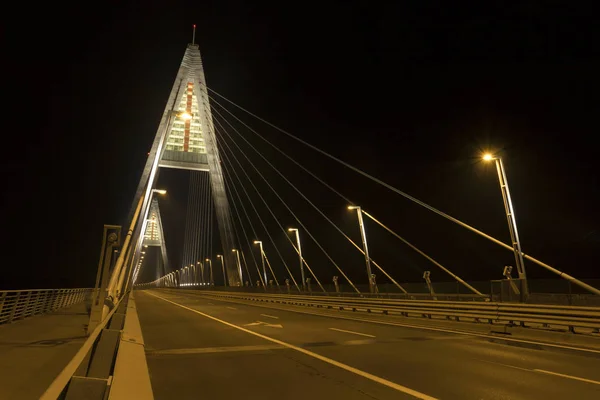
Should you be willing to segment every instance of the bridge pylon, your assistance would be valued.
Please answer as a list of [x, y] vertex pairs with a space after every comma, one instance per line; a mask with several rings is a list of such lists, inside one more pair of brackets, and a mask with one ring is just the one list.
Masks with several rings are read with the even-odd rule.
[[221, 161], [217, 144], [209, 99], [200, 51], [198, 44], [188, 44], [167, 102], [137, 189], [130, 214], [130, 221], [133, 216], [135, 207], [141, 196], [148, 192], [148, 186], [154, 187], [157, 176], [157, 168], [173, 168], [208, 173], [212, 197], [226, 269], [230, 286], [241, 285], [232, 249], [236, 248], [230, 206], [226, 192]]

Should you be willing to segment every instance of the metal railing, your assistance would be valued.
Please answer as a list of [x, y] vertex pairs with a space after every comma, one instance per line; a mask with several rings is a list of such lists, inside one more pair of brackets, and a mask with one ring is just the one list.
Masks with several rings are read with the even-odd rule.
[[[458, 282], [431, 282], [432, 294], [425, 282], [400, 282], [402, 286], [408, 293], [403, 293], [395, 285], [388, 283], [377, 283], [378, 293], [370, 294], [368, 285], [355, 284], [361, 293], [354, 291], [350, 285], [342, 283], [336, 285], [323, 283], [325, 293], [316, 284], [309, 285], [306, 291], [300, 292], [292, 285], [288, 286], [284, 285], [250, 286], [237, 287], [233, 286], [211, 286], [207, 284], [197, 283], [181, 284], [181, 288], [217, 291], [265, 293], [299, 295], [325, 296], [360, 297], [371, 297], [411, 300], [481, 301], [506, 302], [523, 302], [531, 304], [545, 304], [571, 306], [600, 306], [600, 296], [592, 294], [564, 279], [528, 279], [529, 293], [525, 299], [511, 287], [510, 283], [507, 279], [487, 281], [466, 281], [484, 295], [479, 295], [471, 292]], [[140, 289], [158, 287], [175, 287], [172, 282], [170, 285], [153, 282], [135, 285], [135, 289]], [[585, 283], [600, 288], [600, 279], [584, 279]], [[515, 283], [519, 289], [522, 289], [520, 280], [514, 277], [511, 281]]]
[[582, 328], [591, 329], [596, 332], [600, 332], [600, 307], [563, 306], [549, 305], [515, 304], [492, 302], [439, 301], [425, 300], [403, 300], [378, 298], [363, 298], [312, 296], [208, 291], [197, 291], [198, 294], [218, 298], [276, 303], [290, 305], [343, 310], [360, 311], [393, 315], [425, 317], [429, 319], [436, 318], [441, 318], [459, 321], [465, 319], [477, 322], [485, 322], [491, 324], [518, 325], [524, 327], [533, 325], [546, 326], [563, 326], [573, 333], [575, 328]]
[[75, 289], [45, 289], [0, 291], [0, 325], [23, 319], [35, 315], [47, 313], [79, 303], [85, 300], [91, 293], [93, 289], [87, 288], [79, 288]]

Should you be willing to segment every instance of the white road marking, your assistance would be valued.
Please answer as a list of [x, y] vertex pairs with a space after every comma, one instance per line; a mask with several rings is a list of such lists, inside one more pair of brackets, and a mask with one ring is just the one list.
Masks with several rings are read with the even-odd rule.
[[346, 330], [334, 328], [327, 328], [334, 331], [336, 331], [353, 334], [363, 336], [374, 338], [377, 336], [362, 333]]
[[269, 327], [278, 328], [282, 328], [284, 327], [280, 324], [272, 324], [264, 323], [264, 326]]
[[237, 308], [233, 307], [228, 307], [230, 306], [226, 307], [226, 308], [234, 310], [237, 310]]
[[252, 351], [256, 351], [280, 349], [284, 349], [285, 346], [269, 344], [267, 345], [258, 345], [238, 346], [216, 347], [194, 348], [172, 349], [149, 351], [145, 354], [149, 355], [171, 355], [194, 354], [206, 353], [229, 352]]
[[260, 304], [247, 304], [231, 300], [220, 300], [220, 301], [272, 309], [283, 311], [333, 318], [348, 320], [373, 323], [383, 325], [404, 327], [409, 328], [423, 330], [428, 330], [462, 335], [476, 337], [521, 343], [540, 345], [554, 348], [558, 348], [598, 354], [600, 354], [600, 350], [555, 344], [546, 342], [539, 342], [522, 339], [509, 338], [487, 334], [449, 329], [410, 324], [406, 323], [382, 321], [360, 318], [355, 318], [347, 316], [322, 313], [311, 312], [303, 310], [290, 309]]
[[529, 371], [529, 372], [533, 372], [533, 370], [531, 369], [514, 366], [508, 364], [500, 363], [492, 361], [486, 360], [476, 359], [479, 361], [488, 363], [502, 366], [515, 369]]
[[600, 382], [598, 381], [587, 379], [569, 375], [538, 369], [534, 369], [533, 371], [552, 375], [559, 376], [565, 378], [576, 380], [593, 384], [600, 385]]
[[275, 319], [279, 319], [279, 317], [265, 314], [259, 314], [262, 316]]
[[580, 381], [593, 384], [600, 385], [600, 381], [597, 381], [579, 377], [563, 374], [545, 370], [539, 369], [532, 369], [519, 367], [487, 360], [482, 360], [478, 359], [478, 361], [494, 364], [515, 369], [527, 371], [547, 374], [561, 377]]
[[286, 347], [340, 368], [393, 389], [413, 396], [419, 399], [426, 400], [436, 400], [438, 399], [425, 394], [369, 373], [324, 356], [318, 354], [297, 346], [252, 331], [236, 325], [217, 318], [210, 315], [188, 307], [177, 303], [157, 295], [148, 292], [148, 294], [162, 300], [223, 324], [269, 341]]
[[257, 321], [252, 323], [246, 324], [243, 326], [264, 326], [278, 328], [282, 328], [284, 327], [280, 324], [271, 324], [261, 321]]

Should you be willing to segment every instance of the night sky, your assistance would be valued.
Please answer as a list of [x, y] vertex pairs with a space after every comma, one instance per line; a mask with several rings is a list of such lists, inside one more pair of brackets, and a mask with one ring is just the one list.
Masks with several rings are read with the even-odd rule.
[[[29, 13], [27, 22], [17, 20], [7, 25], [5, 59], [9, 64], [4, 103], [15, 112], [5, 112], [2, 209], [4, 226], [1, 289], [93, 286], [104, 224], [125, 224], [135, 189], [195, 22], [209, 87], [276, 125], [396, 187], [500, 239], [510, 242], [495, 169], [479, 160], [483, 150], [492, 150], [504, 159], [524, 252], [580, 278], [600, 278], [600, 189], [597, 144], [600, 83], [599, 32], [592, 19], [593, 11], [569, 3], [539, 6], [534, 1], [488, 3], [455, 9], [446, 2], [345, 2], [198, 2], [157, 7], [157, 2], [71, 5], [49, 5]], [[468, 281], [500, 279], [503, 265], [515, 265], [512, 254], [380, 187], [229, 106], [227, 108], [356, 203]], [[263, 163], [257, 161], [258, 166], [352, 279], [364, 280], [364, 259]], [[307, 177], [246, 130], [239, 130], [356, 242], [360, 240], [355, 214], [345, 210], [347, 203]], [[443, 281], [451, 279], [371, 223], [366, 223], [373, 257], [400, 282], [420, 281], [423, 270], [432, 270], [432, 280]], [[180, 264], [189, 172], [165, 171], [158, 182], [170, 192], [161, 202], [167, 245], [174, 265]], [[329, 283], [334, 270], [305, 237], [307, 262]], [[268, 228], [294, 269], [294, 252], [271, 219]], [[296, 224], [264, 186], [262, 190], [285, 228]], [[552, 277], [539, 267], [526, 262], [530, 278]], [[265, 249], [277, 272], [277, 258], [270, 243]], [[248, 164], [246, 170], [261, 182]], [[238, 141], [250, 157], [253, 152]]]

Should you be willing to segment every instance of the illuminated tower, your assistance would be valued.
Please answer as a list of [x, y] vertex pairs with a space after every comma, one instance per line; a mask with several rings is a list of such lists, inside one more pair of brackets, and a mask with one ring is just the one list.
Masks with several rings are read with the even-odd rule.
[[231, 249], [235, 248], [233, 236], [233, 228], [229, 203], [227, 198], [219, 153], [217, 146], [211, 111], [199, 46], [193, 43], [188, 45], [170, 94], [134, 199], [130, 219], [133, 214], [133, 210], [149, 184], [153, 186], [155, 182], [150, 182], [154, 162], [158, 159], [158, 166], [162, 168], [172, 168], [207, 172], [210, 177], [210, 185], [225, 262], [229, 278], [229, 285], [234, 286], [241, 284], [236, 268], [236, 263]]
[[157, 269], [158, 276], [156, 276], [156, 280], [165, 274], [169, 273], [168, 260], [164, 237], [162, 221], [159, 208], [158, 201], [157, 199], [153, 199], [150, 205], [148, 216], [148, 221], [146, 226], [142, 243], [143, 248], [154, 247], [160, 247], [162, 259], [162, 271]]

